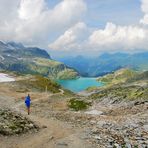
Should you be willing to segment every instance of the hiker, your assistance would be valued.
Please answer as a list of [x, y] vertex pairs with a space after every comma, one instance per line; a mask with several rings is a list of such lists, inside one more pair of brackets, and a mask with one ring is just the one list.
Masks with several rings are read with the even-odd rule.
[[30, 110], [31, 98], [29, 94], [28, 95], [27, 97], [26, 95], [25, 102], [27, 108], [28, 116], [30, 114]]

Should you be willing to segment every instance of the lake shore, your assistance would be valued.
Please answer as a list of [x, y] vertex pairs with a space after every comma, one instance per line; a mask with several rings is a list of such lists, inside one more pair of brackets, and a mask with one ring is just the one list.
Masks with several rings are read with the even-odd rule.
[[70, 90], [76, 93], [78, 93], [82, 92], [88, 88], [91, 87], [96, 87], [94, 86], [99, 87], [100, 87], [104, 85], [103, 83], [96, 81], [96, 78], [85, 77], [81, 77], [77, 79], [67, 80], [58, 80], [57, 83], [58, 83], [65, 88]]

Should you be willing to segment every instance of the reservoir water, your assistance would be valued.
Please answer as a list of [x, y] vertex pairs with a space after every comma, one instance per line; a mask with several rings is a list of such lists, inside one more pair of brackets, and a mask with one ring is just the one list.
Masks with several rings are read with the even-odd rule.
[[67, 80], [58, 80], [57, 83], [59, 83], [61, 85], [65, 88], [70, 90], [74, 92], [79, 92], [84, 90], [88, 88], [88, 87], [97, 86], [101, 86], [104, 84], [95, 80], [97, 79], [95, 78], [91, 78], [81, 77], [77, 79]]

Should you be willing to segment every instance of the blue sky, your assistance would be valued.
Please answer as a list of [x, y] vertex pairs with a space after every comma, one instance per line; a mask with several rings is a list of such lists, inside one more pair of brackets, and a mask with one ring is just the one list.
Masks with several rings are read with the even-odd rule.
[[[98, 27], [103, 28], [108, 21], [113, 22], [120, 25], [136, 24], [143, 15], [143, 14], [141, 10], [141, 4], [140, 0], [85, 0], [86, 4], [87, 2], [87, 7], [88, 9], [85, 15], [84, 20], [86, 24], [92, 27]], [[62, 0], [46, 0], [47, 3], [49, 8], [52, 8]]]
[[113, 22], [119, 25], [125, 25], [132, 24], [136, 24], [143, 15], [143, 14], [140, 7], [141, 7], [140, 0], [86, 0], [88, 8], [88, 10], [85, 18], [85, 22], [89, 25], [95, 27], [99, 27], [103, 28], [108, 21]]
[[54, 56], [62, 56], [72, 54], [70, 53], [77, 55], [81, 54], [86, 55], [93, 55], [98, 54], [104, 52], [131, 52], [148, 51], [148, 0], [31, 0], [12, 0], [14, 1], [6, 0], [0, 0], [0, 40], [7, 42], [8, 41], [12, 41], [21, 42], [27, 46], [38, 46], [45, 49]]

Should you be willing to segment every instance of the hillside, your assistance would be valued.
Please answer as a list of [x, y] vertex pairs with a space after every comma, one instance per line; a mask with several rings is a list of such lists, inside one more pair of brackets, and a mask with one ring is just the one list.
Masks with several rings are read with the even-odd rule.
[[145, 72], [139, 73], [135, 75], [131, 78], [128, 79], [128, 82], [141, 81], [145, 81], [143, 80], [147, 81], [148, 79], [148, 71], [143, 71]]
[[105, 83], [105, 86], [101, 88], [100, 88], [98, 92], [91, 95], [90, 97], [93, 99], [97, 99], [101, 101], [108, 100], [108, 102], [116, 102], [128, 101], [126, 102], [133, 101], [140, 101], [144, 100], [148, 101], [147, 95], [148, 93], [148, 71], [142, 72], [137, 72], [130, 69], [123, 69], [119, 70], [114, 72], [115, 73], [104, 75], [106, 76], [100, 77], [97, 80], [102, 82]]
[[27, 77], [23, 80], [21, 80], [14, 82], [14, 84], [20, 86], [18, 87], [20, 88], [16, 87], [16, 91], [21, 92], [27, 93], [27, 92], [31, 91], [35, 90], [33, 91], [44, 92], [49, 92], [56, 93], [60, 92], [60, 88], [62, 87], [55, 82], [47, 78], [43, 77], [39, 75], [34, 75], [36, 76], [25, 76]]
[[[100, 147], [104, 148], [109, 147], [146, 147], [148, 144], [147, 138], [148, 132], [148, 106], [147, 102], [148, 86], [148, 81], [147, 72], [141, 73], [131, 76], [132, 72], [128, 68], [114, 73], [116, 73], [116, 79], [120, 78], [119, 80], [129, 75], [129, 79], [121, 83], [115, 84], [110, 87], [102, 87], [89, 96], [81, 96], [62, 89], [58, 84], [44, 77], [32, 75], [18, 75], [14, 73], [7, 73], [7, 76], [15, 79], [15, 81], [7, 82], [1, 82], [0, 85], [0, 138], [0, 144], [2, 148], [16, 147], [27, 148], [25, 147], [38, 148], [42, 147], [45, 148], [60, 148], [64, 147], [77, 148], [93, 148]], [[28, 117], [24, 102], [24, 97], [29, 93], [31, 96], [31, 113]]]
[[[112, 103], [112, 104], [116, 103], [120, 103], [124, 101], [125, 102], [136, 101], [136, 102], [138, 101], [142, 102], [140, 101], [148, 101], [147, 95], [148, 93], [148, 85], [140, 86], [140, 84], [139, 85], [135, 85], [134, 84], [130, 85], [115, 85], [111, 87], [108, 87], [99, 91], [100, 92], [91, 95], [90, 98], [92, 99], [96, 99], [103, 102], [106, 102], [107, 104]], [[141, 85], [142, 84], [144, 83], [141, 83]]]
[[111, 54], [107, 53], [102, 54], [102, 55], [91, 58], [81, 56], [73, 57], [66, 57], [59, 59], [62, 62], [73, 68], [74, 68], [83, 76], [96, 77], [104, 75], [112, 72], [122, 68], [130, 68], [135, 69], [140, 71], [147, 70], [148, 70], [148, 63], [147, 65], [148, 57], [148, 52], [145, 52], [141, 53], [130, 54], [126, 53], [115, 53]]
[[110, 74], [108, 74], [104, 76], [98, 78], [97, 81], [99, 81], [105, 83], [107, 85], [112, 85], [126, 82], [126, 81], [135, 77], [138, 75], [138, 72], [134, 71], [135, 70], [127, 69], [125, 68], [124, 70], [124, 68], [119, 70], [118, 70]]
[[22, 73], [31, 74], [40, 74], [44, 76], [46, 76], [53, 79], [73, 79], [77, 77], [78, 77], [78, 73], [73, 69], [68, 67], [64, 64], [60, 62], [54, 61], [56, 60], [51, 59], [50, 55], [44, 50], [39, 48], [33, 47], [24, 47], [20, 42], [19, 44], [12, 42], [6, 43], [0, 42], [0, 70], [5, 70], [14, 71]]

